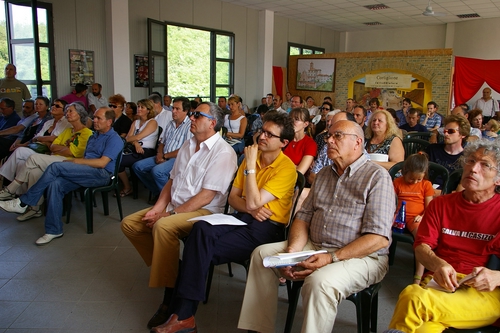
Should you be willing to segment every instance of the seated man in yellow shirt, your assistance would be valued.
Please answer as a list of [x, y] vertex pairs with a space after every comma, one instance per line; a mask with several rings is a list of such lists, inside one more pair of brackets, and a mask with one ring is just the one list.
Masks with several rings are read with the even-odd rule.
[[199, 301], [204, 300], [207, 275], [211, 262], [217, 265], [234, 261], [242, 261], [248, 259], [254, 248], [262, 244], [283, 240], [285, 228], [289, 221], [295, 182], [297, 177], [296, 168], [292, 161], [282, 153], [282, 149], [292, 140], [294, 135], [293, 122], [285, 113], [270, 112], [265, 115], [258, 143], [244, 149], [245, 159], [239, 168], [229, 196], [229, 203], [238, 212], [234, 216], [247, 224], [245, 226], [223, 225], [214, 226], [204, 221], [195, 223], [185, 244], [183, 258], [178, 277], [173, 299], [163, 301], [168, 307], [168, 312], [172, 314], [167, 322], [154, 328], [153, 332], [165, 332], [190, 331], [196, 328], [194, 316]]

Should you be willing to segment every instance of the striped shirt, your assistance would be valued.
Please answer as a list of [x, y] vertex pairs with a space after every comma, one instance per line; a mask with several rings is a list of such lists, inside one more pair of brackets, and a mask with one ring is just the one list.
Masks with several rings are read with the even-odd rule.
[[[340, 249], [363, 235], [368, 233], [380, 235], [390, 240], [392, 223], [396, 205], [396, 199], [390, 175], [385, 169], [370, 161], [363, 155], [350, 165], [340, 177], [336, 171], [335, 165], [323, 168], [317, 175], [310, 192], [301, 209], [297, 214], [297, 218], [309, 222], [310, 238], [313, 244], [319, 247]], [[388, 255], [388, 247], [376, 251], [380, 255]]]
[[191, 120], [186, 116], [182, 123], [177, 127], [174, 119], [167, 123], [165, 130], [162, 133], [162, 137], [159, 141], [164, 144], [163, 154], [164, 154], [180, 149], [183, 143], [188, 140], [194, 135], [190, 132]]

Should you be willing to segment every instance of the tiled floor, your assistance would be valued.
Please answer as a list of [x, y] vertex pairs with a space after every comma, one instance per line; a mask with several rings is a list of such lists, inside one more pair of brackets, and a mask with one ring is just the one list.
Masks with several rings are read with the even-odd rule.
[[[34, 333], [71, 332], [147, 332], [146, 324], [162, 299], [162, 290], [147, 288], [149, 270], [119, 228], [119, 218], [115, 198], [110, 199], [111, 216], [103, 216], [100, 197], [94, 212], [94, 234], [86, 234], [85, 214], [83, 203], [73, 199], [72, 223], [64, 225], [65, 236], [45, 246], [37, 247], [33, 242], [44, 233], [43, 217], [19, 223], [14, 215], [0, 210], [0, 332]], [[245, 285], [245, 272], [242, 266], [233, 264], [234, 278], [229, 278], [225, 264], [216, 268], [209, 301], [207, 305], [200, 304], [196, 318], [199, 332], [235, 332]], [[411, 279], [413, 259], [408, 245], [402, 244], [398, 249], [396, 263], [385, 278], [379, 297], [379, 312], [378, 331], [382, 332], [389, 322], [398, 294]], [[355, 308], [351, 302], [345, 301], [341, 305], [333, 332], [356, 332]], [[126, 196], [123, 201], [125, 215], [147, 206], [146, 201], [147, 193], [141, 190], [140, 198], [136, 200]], [[283, 332], [287, 306], [286, 290], [282, 287], [279, 298], [279, 316], [275, 332]], [[302, 309], [299, 303], [293, 332], [299, 332], [302, 320]]]

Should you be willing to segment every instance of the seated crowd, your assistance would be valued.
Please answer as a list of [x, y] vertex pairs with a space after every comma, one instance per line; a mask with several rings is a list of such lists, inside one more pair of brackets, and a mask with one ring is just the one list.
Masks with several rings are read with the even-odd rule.
[[[333, 101], [327, 96], [318, 108], [313, 97], [287, 94], [284, 101], [280, 96], [268, 94], [252, 115], [240, 96], [218, 97], [218, 104], [155, 93], [133, 104], [117, 93], [106, 99], [101, 94], [102, 85], [93, 84], [91, 96], [84, 85], [77, 85], [73, 93], [51, 102], [44, 97], [23, 101], [23, 120], [16, 115], [14, 101], [8, 98], [0, 99], [0, 158], [4, 159], [0, 172], [5, 182], [0, 194], [0, 209], [19, 214], [19, 222], [42, 216], [41, 204], [46, 200], [45, 234], [35, 241], [39, 246], [63, 236], [62, 212], [64, 195], [81, 187], [94, 187], [108, 184], [117, 166], [122, 189], [119, 195], [125, 197], [134, 192], [128, 176], [137, 177], [151, 193], [153, 206], [127, 216], [121, 221], [121, 229], [150, 269], [149, 287], [164, 288], [163, 301], [146, 326], [154, 332], [197, 332], [195, 316], [199, 301], [205, 300], [207, 278], [211, 265], [250, 260], [248, 275], [238, 328], [261, 332], [275, 332], [279, 286], [283, 279], [304, 281], [302, 292], [304, 316], [301, 332], [331, 332], [337, 313], [338, 304], [350, 295], [381, 281], [389, 269], [388, 256], [394, 218], [402, 202], [407, 202], [406, 227], [414, 238], [416, 264], [414, 280], [400, 295], [388, 332], [441, 332], [449, 327], [472, 328], [493, 324], [500, 316], [500, 272], [485, 268], [490, 256], [500, 255], [500, 149], [498, 112], [485, 120], [479, 107], [469, 111], [467, 105], [458, 105], [444, 118], [435, 102], [427, 103], [427, 113], [421, 114], [409, 98], [403, 100], [401, 110], [382, 110], [378, 98], [371, 98], [365, 107], [349, 97], [343, 110], [333, 108]], [[429, 161], [441, 165], [450, 173], [463, 168], [461, 186], [452, 194], [440, 196], [428, 179]], [[292, 266], [269, 268], [263, 266], [263, 258], [282, 252], [298, 252], [307, 250], [326, 250]], [[209, 215], [223, 212], [227, 201], [234, 210], [233, 217], [245, 225], [211, 225]], [[405, 143], [415, 133], [420, 133], [429, 143], [424, 151], [405, 157]], [[299, 173], [308, 181], [301, 197], [294, 196]], [[400, 177], [393, 181], [388, 170], [404, 161]], [[447, 293], [426, 286], [432, 278], [438, 286], [454, 293]], [[463, 286], [457, 282], [465, 275], [472, 277]], [[437, 178], [433, 182], [442, 189], [445, 180]], [[290, 216], [295, 202], [299, 202], [295, 216]], [[181, 240], [185, 250], [180, 254]]]

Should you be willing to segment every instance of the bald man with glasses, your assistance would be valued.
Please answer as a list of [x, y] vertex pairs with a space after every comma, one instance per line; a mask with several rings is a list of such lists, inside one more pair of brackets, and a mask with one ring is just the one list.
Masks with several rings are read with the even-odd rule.
[[[277, 315], [279, 276], [292, 280], [305, 280], [302, 289], [304, 315], [303, 332], [330, 332], [333, 327], [339, 303], [352, 293], [360, 291], [372, 284], [381, 281], [388, 269], [388, 253], [393, 215], [395, 210], [395, 196], [391, 179], [385, 169], [367, 160], [363, 153], [364, 141], [364, 134], [360, 126], [353, 121], [341, 120], [331, 126], [327, 145], [329, 158], [335, 163], [330, 167], [325, 167], [319, 172], [308, 196], [297, 213], [291, 227], [287, 241], [259, 246], [253, 251], [238, 328], [261, 332], [275, 332], [275, 323]], [[289, 266], [277, 269], [264, 267], [263, 262], [264, 257], [281, 253], [323, 249], [328, 252], [315, 255], [293, 267]]]
[[[149, 287], [165, 287], [165, 298], [171, 297], [178, 273], [180, 239], [188, 236], [194, 223], [188, 219], [210, 214], [223, 212], [229, 186], [237, 167], [236, 163], [237, 159], [235, 152], [231, 147], [218, 133], [224, 121], [224, 113], [218, 106], [210, 102], [202, 102], [195, 111], [187, 113], [191, 121], [190, 128], [193, 137], [183, 143], [179, 150], [168, 181], [163, 188], [155, 205], [130, 215], [124, 218], [121, 225], [122, 230], [140, 254], [147, 266], [151, 266]], [[161, 324], [168, 319], [165, 306], [162, 304], [147, 326], [153, 327]]]

